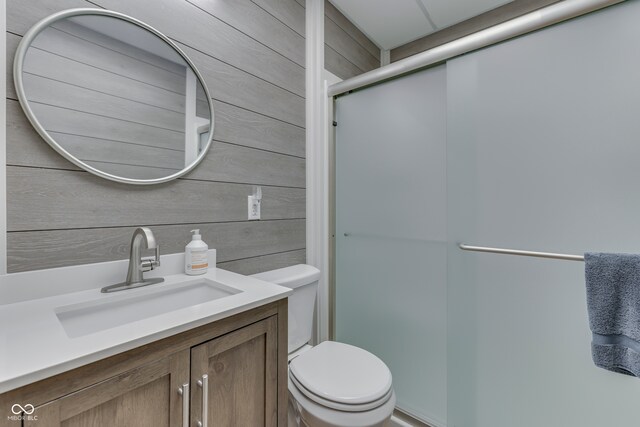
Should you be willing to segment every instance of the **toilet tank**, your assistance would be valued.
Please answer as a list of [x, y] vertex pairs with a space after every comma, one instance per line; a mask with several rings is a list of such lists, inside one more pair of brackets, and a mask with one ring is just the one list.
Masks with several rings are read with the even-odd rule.
[[312, 337], [314, 312], [320, 270], [310, 265], [300, 264], [257, 274], [251, 276], [262, 280], [293, 289], [293, 293], [288, 298], [288, 353], [298, 349], [310, 341]]

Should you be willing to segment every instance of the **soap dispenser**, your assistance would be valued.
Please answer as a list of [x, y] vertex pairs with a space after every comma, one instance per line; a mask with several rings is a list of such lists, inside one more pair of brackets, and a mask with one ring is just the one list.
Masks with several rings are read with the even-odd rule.
[[185, 248], [185, 273], [188, 275], [196, 275], [205, 274], [208, 269], [208, 245], [202, 240], [199, 228], [191, 231], [193, 233], [192, 240]]

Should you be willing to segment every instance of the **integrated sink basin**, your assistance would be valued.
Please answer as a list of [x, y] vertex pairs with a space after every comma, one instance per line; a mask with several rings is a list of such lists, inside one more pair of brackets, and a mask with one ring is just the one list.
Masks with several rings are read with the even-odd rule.
[[69, 338], [79, 337], [173, 311], [238, 294], [244, 291], [207, 279], [203, 278], [170, 285], [154, 285], [150, 288], [121, 291], [117, 294], [110, 294], [98, 300], [58, 307], [54, 311]]

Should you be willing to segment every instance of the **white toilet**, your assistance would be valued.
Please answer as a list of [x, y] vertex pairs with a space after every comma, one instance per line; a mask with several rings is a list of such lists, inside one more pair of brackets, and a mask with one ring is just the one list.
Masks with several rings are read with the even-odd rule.
[[313, 266], [302, 264], [253, 275], [257, 278], [295, 290], [288, 300], [289, 368], [289, 426], [330, 427], [371, 427], [387, 425], [394, 409], [396, 400], [392, 385], [392, 378], [389, 369], [379, 358], [365, 350], [346, 344], [330, 341], [322, 342], [314, 347], [308, 344], [311, 338], [318, 281], [321, 272]]

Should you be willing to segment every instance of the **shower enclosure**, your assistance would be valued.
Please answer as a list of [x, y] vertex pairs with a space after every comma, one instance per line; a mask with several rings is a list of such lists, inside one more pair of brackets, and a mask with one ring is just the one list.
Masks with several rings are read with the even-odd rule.
[[640, 380], [596, 368], [591, 361], [583, 266], [581, 262], [462, 251], [458, 244], [577, 254], [588, 251], [640, 253], [640, 195], [640, 25], [640, 1], [632, 0], [518, 38], [450, 59], [446, 63], [338, 97], [335, 101], [335, 230], [334, 337], [364, 348], [383, 358], [392, 371], [399, 409], [436, 427], [636, 426]]

